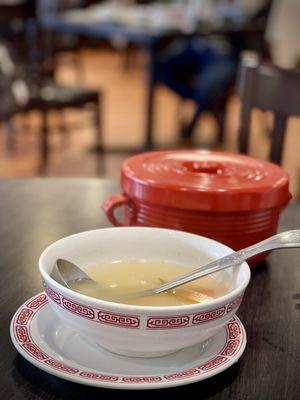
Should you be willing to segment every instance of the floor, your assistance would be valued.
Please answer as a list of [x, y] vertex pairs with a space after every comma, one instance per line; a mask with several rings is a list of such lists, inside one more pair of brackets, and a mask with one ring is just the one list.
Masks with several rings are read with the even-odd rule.
[[[15, 149], [7, 150], [4, 129], [0, 127], [0, 178], [9, 178], [39, 176], [101, 176], [117, 178], [123, 161], [136, 149], [143, 144], [144, 114], [146, 95], [145, 57], [142, 53], [135, 56], [132, 65], [126, 67], [123, 56], [109, 50], [98, 51], [89, 49], [83, 49], [75, 54], [62, 55], [58, 60], [57, 79], [60, 83], [71, 84], [77, 83], [101, 90], [103, 94], [103, 128], [105, 147], [113, 150], [100, 157], [91, 151], [96, 133], [93, 124], [93, 116], [91, 110], [75, 111], [69, 110], [62, 114], [52, 113], [49, 117], [51, 130], [51, 152], [49, 164], [46, 170], [40, 171], [39, 142], [40, 117], [37, 112], [24, 116], [18, 115], [13, 119]], [[183, 107], [178, 98], [165, 88], [158, 88], [157, 93], [155, 111], [155, 141], [157, 148], [177, 148], [183, 146], [178, 140], [178, 127], [180, 119], [193, 111], [193, 104], [187, 104]], [[291, 190], [295, 198], [299, 199], [300, 187], [300, 143], [299, 139], [300, 119], [292, 118], [289, 123], [283, 162], [283, 167], [291, 176]], [[269, 138], [268, 131], [273, 119], [268, 115], [254, 110], [252, 126], [251, 155], [260, 159], [266, 159], [269, 147]], [[228, 104], [226, 127], [226, 138], [222, 148], [227, 151], [236, 151], [236, 141], [239, 111], [239, 99], [233, 95]], [[214, 148], [216, 124], [210, 115], [205, 115], [198, 124], [191, 148]], [[60, 130], [61, 123], [67, 128], [67, 134]]]

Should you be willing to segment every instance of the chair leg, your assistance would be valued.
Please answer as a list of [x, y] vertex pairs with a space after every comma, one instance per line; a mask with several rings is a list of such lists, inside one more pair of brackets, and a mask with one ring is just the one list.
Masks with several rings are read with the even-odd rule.
[[224, 142], [225, 130], [225, 118], [226, 114], [225, 110], [219, 110], [215, 112], [215, 116], [218, 127], [218, 139], [217, 137], [218, 143], [222, 144]]
[[191, 139], [192, 137], [197, 124], [202, 112], [202, 109], [198, 107], [197, 108], [193, 115], [191, 120], [186, 124], [183, 124], [181, 132], [181, 138], [184, 139]]
[[41, 153], [41, 169], [45, 168], [48, 162], [49, 149], [48, 142], [48, 133], [49, 135], [47, 112], [45, 111], [43, 112], [42, 113], [42, 120], [41, 139], [41, 145], [40, 149]]
[[98, 152], [103, 152], [104, 148], [103, 147], [103, 141], [102, 122], [102, 102], [101, 95], [99, 95], [96, 102], [95, 103], [95, 115], [94, 113], [95, 121], [95, 135], [96, 133], [95, 140], [95, 145], [94, 149]]
[[5, 146], [7, 151], [12, 151], [15, 149], [14, 132], [11, 122], [8, 119], [3, 122], [4, 133], [5, 135]]
[[180, 137], [182, 132], [184, 128], [184, 113], [185, 105], [184, 100], [180, 97], [178, 101], [178, 106], [176, 114], [176, 124], [178, 128], [178, 137]]
[[282, 155], [284, 143], [285, 133], [287, 121], [287, 117], [283, 115], [275, 115], [274, 122], [274, 127], [272, 131], [272, 140], [270, 154], [270, 160], [275, 163], [280, 164], [282, 160]]
[[58, 128], [61, 135], [63, 146], [67, 145], [70, 137], [66, 123], [65, 119], [64, 110], [65, 109], [60, 109], [62, 110], [57, 110], [58, 112]]
[[240, 153], [247, 154], [249, 150], [249, 134], [248, 129], [245, 128], [245, 129], [240, 128], [239, 130], [238, 137], [238, 150]]
[[84, 82], [84, 69], [82, 61], [80, 54], [77, 54], [71, 58], [71, 63], [74, 65], [72, 65], [75, 72], [76, 77], [76, 81], [79, 84], [83, 82]]

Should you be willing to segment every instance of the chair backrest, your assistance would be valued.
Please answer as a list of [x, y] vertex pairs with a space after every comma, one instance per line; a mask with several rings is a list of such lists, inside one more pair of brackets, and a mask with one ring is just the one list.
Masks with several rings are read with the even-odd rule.
[[244, 153], [248, 153], [251, 112], [253, 108], [258, 108], [265, 111], [268, 110], [274, 112], [274, 124], [272, 132], [272, 141], [270, 155], [270, 160], [277, 163], [281, 163], [281, 158], [284, 139], [284, 135], [287, 121], [290, 116], [300, 116], [300, 71], [294, 70], [286, 70], [272, 65], [260, 63], [258, 56], [252, 53], [245, 53], [242, 57], [239, 78], [239, 91], [241, 102], [240, 124], [239, 135], [239, 150]]

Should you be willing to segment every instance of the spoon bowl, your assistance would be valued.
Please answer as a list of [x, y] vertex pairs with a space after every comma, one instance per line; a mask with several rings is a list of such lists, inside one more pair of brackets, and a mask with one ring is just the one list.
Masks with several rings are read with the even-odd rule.
[[73, 263], [67, 260], [61, 258], [57, 260], [52, 272], [52, 277], [68, 288], [70, 288], [69, 282], [76, 280], [84, 281], [86, 283], [96, 285], [102, 290], [103, 288], [99, 283], [93, 280], [79, 267]]

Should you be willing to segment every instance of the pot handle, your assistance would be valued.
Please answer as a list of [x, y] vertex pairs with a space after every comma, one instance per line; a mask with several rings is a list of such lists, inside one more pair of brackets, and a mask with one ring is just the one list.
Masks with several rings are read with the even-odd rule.
[[[132, 204], [130, 198], [125, 195], [126, 194], [120, 193], [115, 195], [111, 196], [102, 204], [102, 208], [106, 214], [110, 222], [115, 226], [130, 226], [132, 223]], [[128, 221], [123, 222], [117, 219], [115, 215], [115, 210], [120, 207], [126, 206], [129, 208], [129, 216]]]

